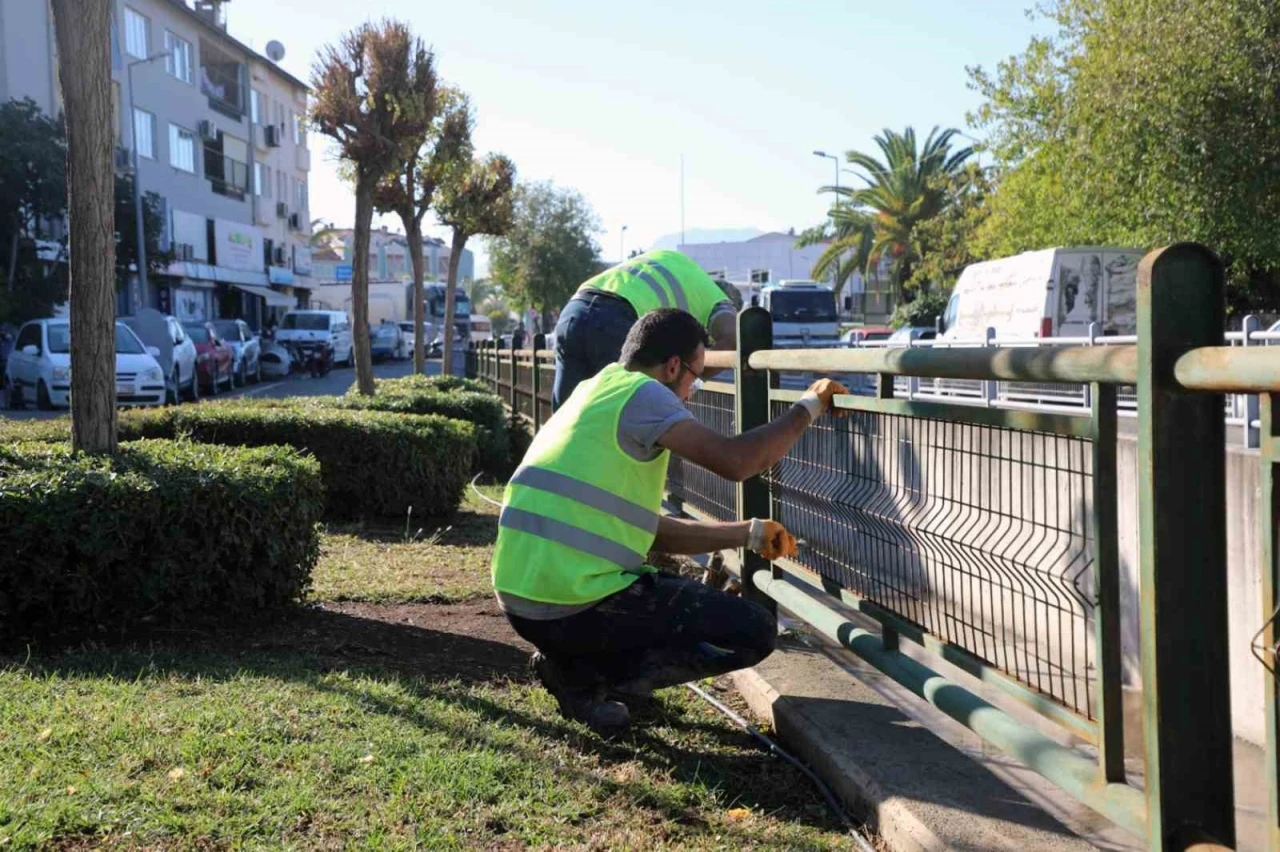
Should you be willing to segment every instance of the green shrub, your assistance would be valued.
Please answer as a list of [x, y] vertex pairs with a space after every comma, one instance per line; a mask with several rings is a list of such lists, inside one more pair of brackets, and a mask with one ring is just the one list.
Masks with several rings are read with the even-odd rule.
[[72, 454], [67, 443], [23, 443], [0, 445], [0, 636], [97, 626], [128, 627], [142, 618], [171, 623], [193, 618], [241, 615], [298, 601], [306, 591], [319, 551], [317, 527], [325, 503], [320, 464], [287, 447], [242, 448], [205, 446], [183, 441], [142, 441], [123, 444], [114, 458]]
[[307, 451], [320, 462], [326, 490], [326, 517], [333, 520], [373, 517], [437, 516], [453, 513], [460, 502], [476, 451], [475, 430], [470, 424], [435, 416], [399, 416], [391, 413], [295, 405], [276, 407], [226, 404], [169, 408], [173, 435], [188, 435], [197, 442], [253, 446], [283, 444]]
[[444, 391], [439, 388], [442, 383], [471, 382], [450, 377], [433, 377], [412, 376], [404, 378], [377, 382], [374, 397], [363, 396], [353, 389], [335, 402], [338, 407], [423, 415], [432, 414], [473, 423], [477, 428], [477, 446], [476, 469], [496, 477], [503, 477], [511, 473], [512, 455], [506, 414], [501, 402], [493, 393], [462, 389], [463, 385], [447, 384], [458, 389]]

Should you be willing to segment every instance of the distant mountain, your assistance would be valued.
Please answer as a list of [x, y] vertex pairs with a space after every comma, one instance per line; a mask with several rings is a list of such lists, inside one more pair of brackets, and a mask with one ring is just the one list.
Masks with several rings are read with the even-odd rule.
[[[695, 228], [685, 231], [684, 242], [689, 243], [737, 242], [753, 238], [766, 232], [756, 228], [735, 228], [717, 229]], [[676, 249], [681, 241], [681, 234], [677, 233], [665, 235], [655, 240], [649, 248], [654, 249]]]

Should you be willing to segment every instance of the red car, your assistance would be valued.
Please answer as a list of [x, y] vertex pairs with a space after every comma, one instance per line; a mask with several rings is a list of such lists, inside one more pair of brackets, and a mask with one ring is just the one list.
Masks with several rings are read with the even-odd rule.
[[225, 384], [227, 389], [232, 388], [234, 351], [232, 346], [219, 337], [213, 325], [205, 322], [183, 323], [183, 328], [195, 346], [197, 355], [197, 376], [202, 386], [215, 395], [221, 385]]

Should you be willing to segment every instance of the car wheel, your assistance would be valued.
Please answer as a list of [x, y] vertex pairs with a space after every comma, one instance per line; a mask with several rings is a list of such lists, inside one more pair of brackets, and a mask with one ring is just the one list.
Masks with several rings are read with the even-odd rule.
[[41, 411], [49, 411], [53, 409], [53, 405], [46, 385], [42, 379], [38, 384], [37, 389], [37, 408]]
[[10, 380], [6, 379], [5, 384], [5, 388], [7, 392], [7, 405], [10, 410], [20, 410], [26, 407], [21, 393], [21, 389]]

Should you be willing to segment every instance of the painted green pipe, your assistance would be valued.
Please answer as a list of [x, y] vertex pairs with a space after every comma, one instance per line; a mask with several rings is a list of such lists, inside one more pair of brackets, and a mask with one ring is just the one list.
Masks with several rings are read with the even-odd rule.
[[851, 349], [796, 349], [757, 351], [750, 356], [749, 365], [754, 369], [876, 373], [962, 379], [990, 379], [1010, 381], [1135, 384], [1137, 380], [1137, 347], [1130, 345], [1111, 346], [1067, 346], [980, 348], [879, 348]]
[[1280, 346], [1255, 346], [1245, 347], [1207, 346], [1193, 349], [1180, 356], [1174, 366], [1175, 379], [1184, 389], [1238, 393], [1280, 392]]
[[885, 648], [879, 636], [858, 627], [803, 590], [763, 569], [752, 574], [755, 587], [833, 640], [842, 645], [991, 744], [998, 747], [1086, 805], [1142, 839], [1146, 833], [1146, 801], [1144, 793], [1124, 783], [1105, 783], [1095, 762], [1024, 725], [975, 694], [907, 656]]

